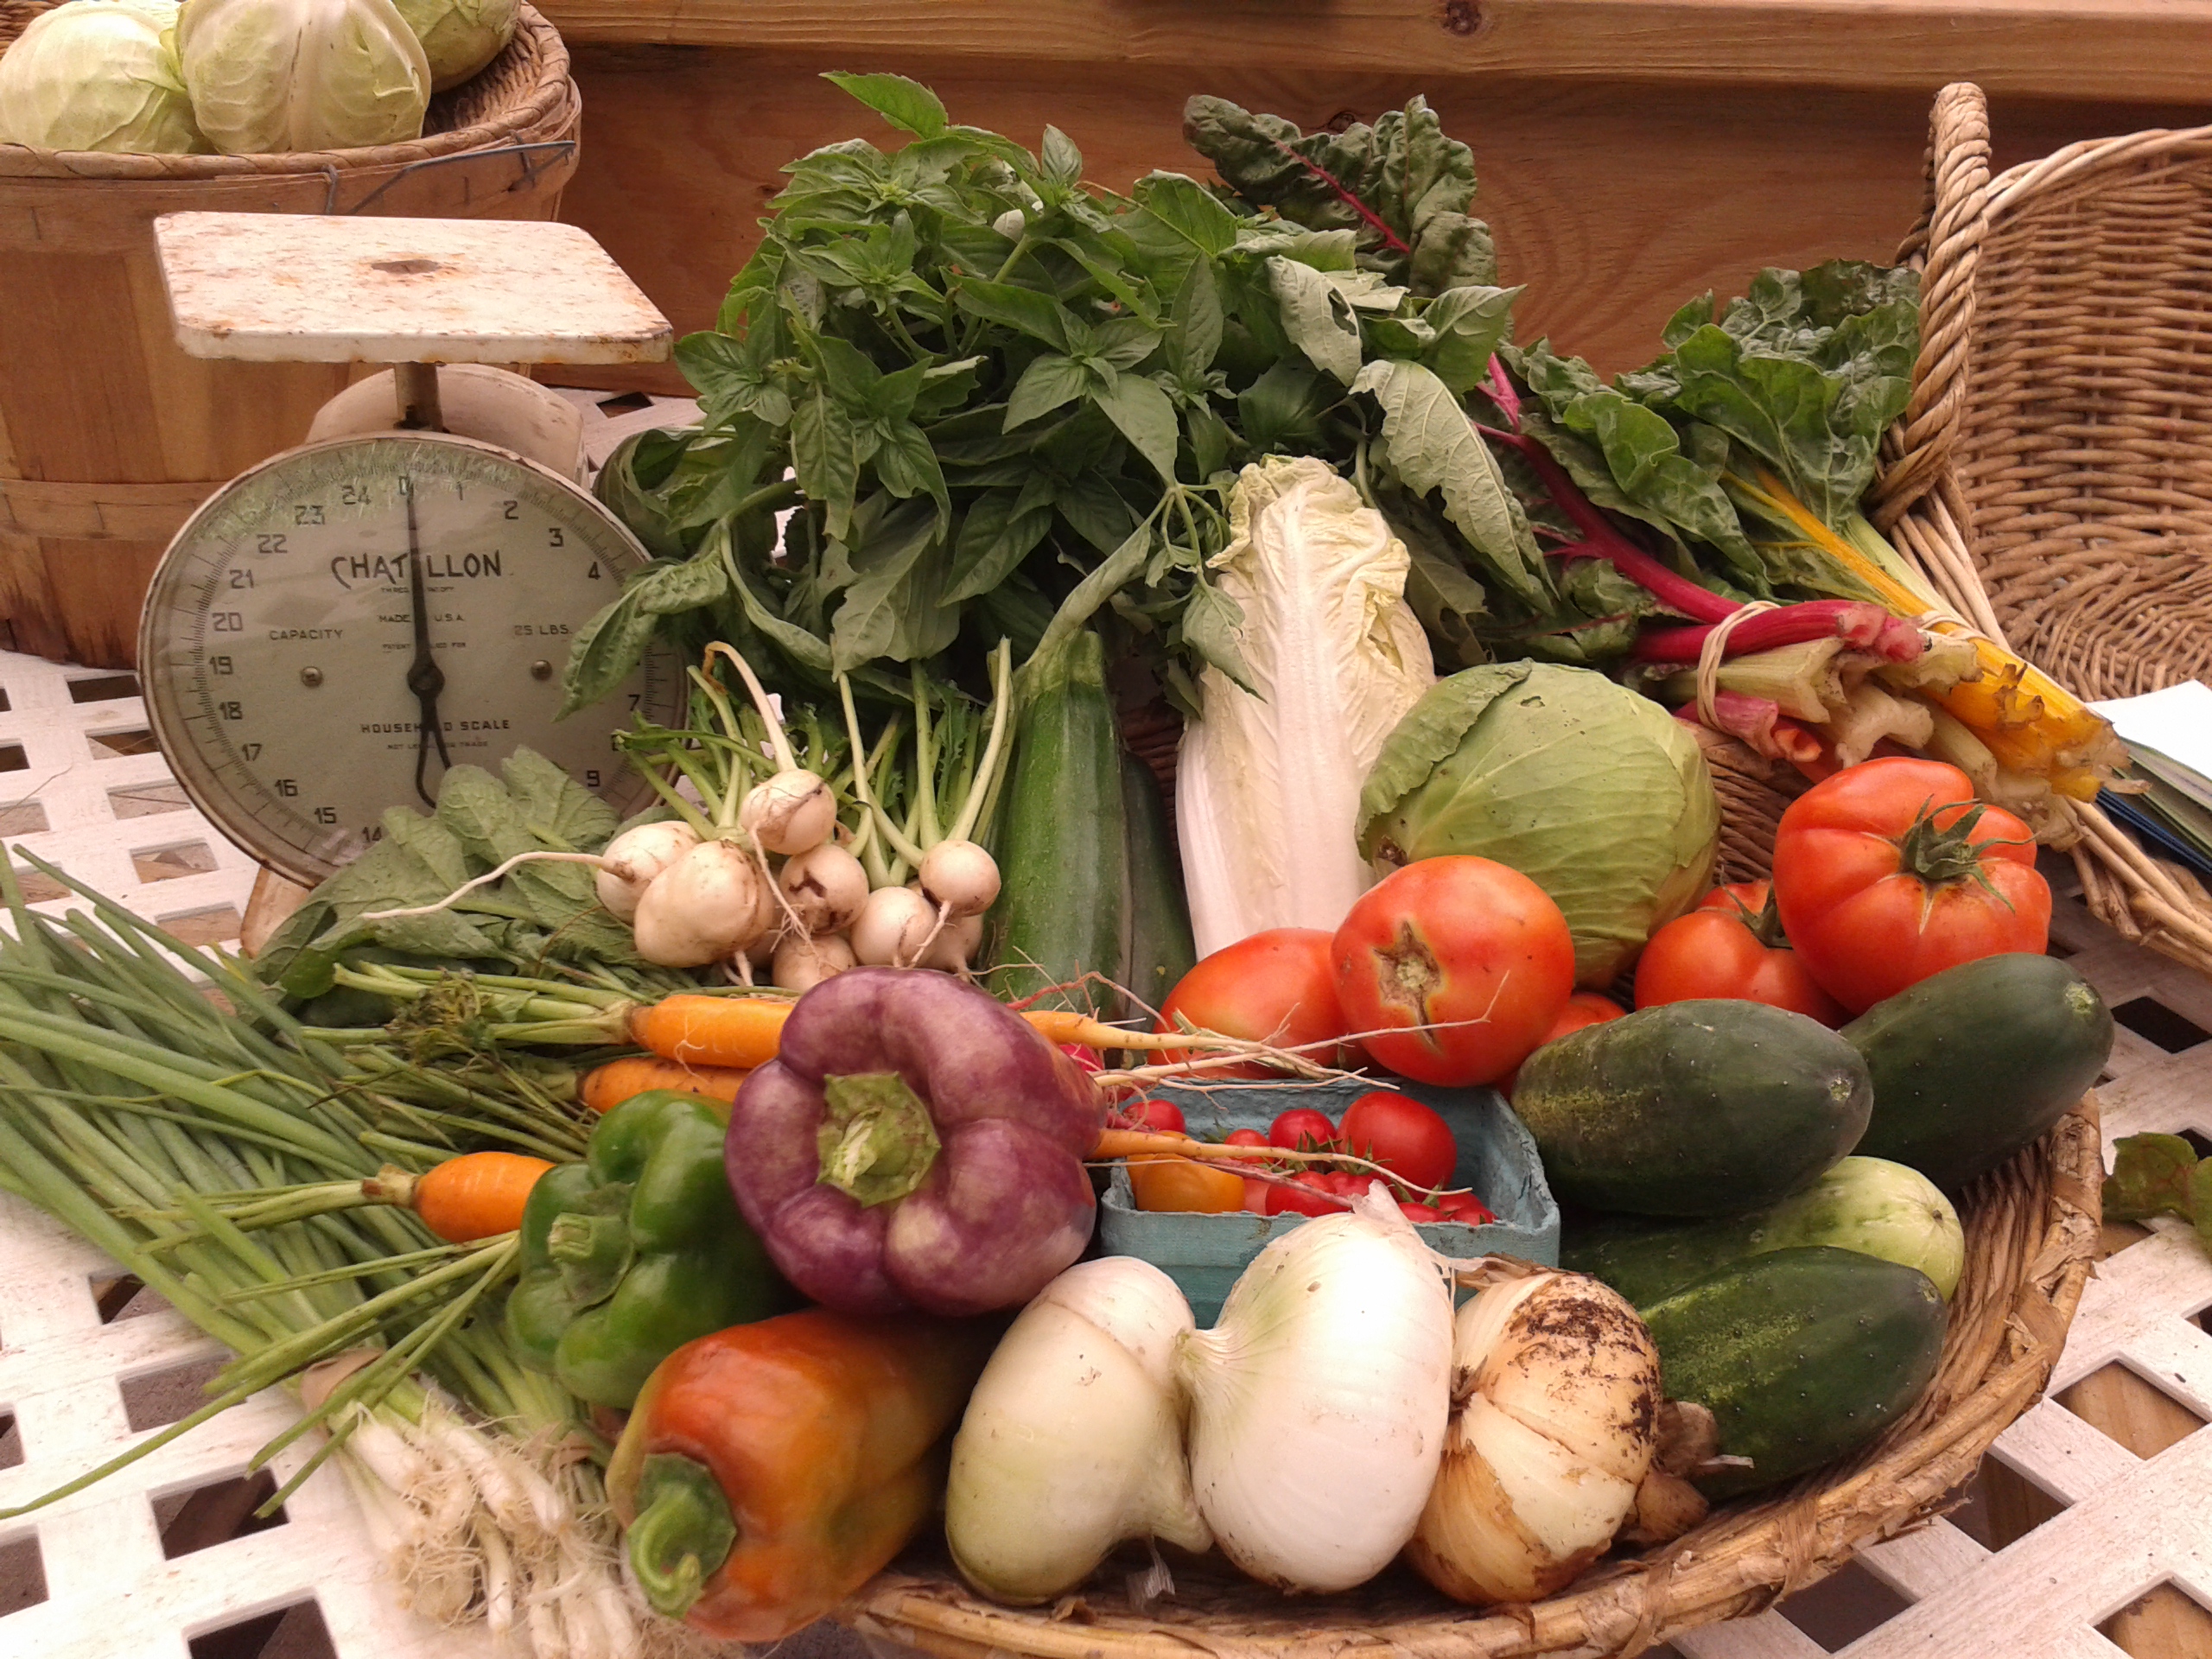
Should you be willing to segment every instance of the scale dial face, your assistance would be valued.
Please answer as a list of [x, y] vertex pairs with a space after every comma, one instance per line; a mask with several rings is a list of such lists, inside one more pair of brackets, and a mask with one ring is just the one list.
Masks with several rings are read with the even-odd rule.
[[271, 458], [220, 489], [181, 530], [156, 572], [142, 620], [139, 675], [156, 738], [194, 803], [241, 849], [297, 881], [321, 881], [375, 840], [383, 811], [397, 804], [428, 810], [417, 786], [418, 748], [427, 747], [421, 780], [433, 797], [445, 770], [434, 741], [424, 745], [420, 686], [435, 681], [435, 725], [449, 762], [493, 769], [519, 746], [537, 750], [626, 814], [649, 792], [613, 747], [610, 734], [636, 714], [661, 725], [681, 725], [687, 698], [683, 665], [661, 649], [607, 702], [556, 722], [563, 666], [575, 635], [648, 557], [629, 532], [576, 485], [505, 449], [448, 435], [397, 432], [310, 445]]

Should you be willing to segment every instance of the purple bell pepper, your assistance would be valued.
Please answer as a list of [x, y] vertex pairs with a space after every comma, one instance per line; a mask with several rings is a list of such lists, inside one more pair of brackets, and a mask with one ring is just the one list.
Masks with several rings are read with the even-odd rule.
[[1095, 1198], [1084, 1165], [1104, 1123], [1104, 1103], [1084, 1073], [1025, 1020], [982, 991], [934, 970], [861, 967], [827, 979], [799, 999], [782, 1031], [777, 1059], [754, 1071], [737, 1092], [726, 1141], [727, 1171], [739, 1206], [787, 1281], [812, 1300], [844, 1313], [889, 1314], [914, 1310], [955, 1318], [1022, 1305], [1081, 1254], [1095, 1222]]

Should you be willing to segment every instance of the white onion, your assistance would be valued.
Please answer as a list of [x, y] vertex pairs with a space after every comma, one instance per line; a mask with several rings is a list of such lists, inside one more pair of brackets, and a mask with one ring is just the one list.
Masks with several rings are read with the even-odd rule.
[[1459, 1312], [1455, 1324], [1452, 1418], [1440, 1471], [1407, 1555], [1413, 1565], [1443, 1592], [1468, 1603], [1533, 1602], [1561, 1589], [1605, 1552], [1635, 1507], [1637, 1490], [1652, 1465], [1662, 1396], [1658, 1354], [1647, 1329], [1627, 1300], [1593, 1278], [1548, 1271], [1488, 1288]]
[[651, 880], [637, 908], [632, 930], [639, 953], [647, 961], [663, 967], [699, 967], [732, 956], [758, 936], [773, 920], [772, 895], [751, 852], [733, 842], [717, 839], [695, 844]]
[[1135, 1257], [1111, 1257], [1078, 1264], [1061, 1274], [1029, 1304], [1000, 1342], [971, 1396], [952, 1449], [945, 1532], [955, 1562], [969, 1581], [985, 1595], [1018, 1605], [1046, 1601], [1083, 1581], [1116, 1543], [1154, 1535], [1191, 1550], [1206, 1549], [1211, 1536], [1193, 1498], [1183, 1446], [1182, 1401], [1173, 1370], [1178, 1338], [1193, 1330], [1189, 1306], [1166, 1273]]
[[851, 944], [860, 962], [870, 965], [911, 965], [935, 924], [936, 912], [918, 893], [907, 887], [881, 887], [870, 893], [850, 931]]
[[801, 767], [779, 772], [748, 791], [740, 806], [738, 824], [768, 853], [785, 855], [798, 855], [820, 845], [830, 836], [836, 822], [836, 798], [823, 780], [817, 773]]
[[1402, 1216], [1350, 1213], [1307, 1220], [1262, 1250], [1233, 1287], [1215, 1326], [1184, 1338], [1177, 1368], [1191, 1395], [1190, 1460], [1197, 1501], [1225, 1555], [1244, 1571], [1283, 1590], [1328, 1594], [1359, 1585], [1388, 1565], [1412, 1536], [1436, 1476], [1450, 1405], [1452, 1329], [1451, 1297], [1434, 1260]]
[[655, 876], [701, 841], [697, 833], [683, 819], [673, 819], [639, 825], [613, 838], [601, 855], [603, 861], [594, 880], [597, 900], [619, 919], [627, 922], [634, 918], [645, 890]]
[[787, 859], [778, 877], [786, 903], [809, 933], [833, 932], [849, 927], [858, 917], [869, 893], [868, 873], [859, 859], [842, 848], [827, 842]]

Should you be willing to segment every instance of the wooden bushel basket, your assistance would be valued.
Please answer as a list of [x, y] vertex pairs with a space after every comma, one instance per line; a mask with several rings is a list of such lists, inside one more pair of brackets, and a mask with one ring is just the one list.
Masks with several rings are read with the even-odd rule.
[[[1060, 1659], [1189, 1659], [1195, 1651], [1250, 1659], [1339, 1659], [1347, 1652], [1425, 1659], [1518, 1659], [1526, 1655], [1632, 1656], [1687, 1629], [1755, 1613], [1838, 1570], [1861, 1548], [1897, 1535], [1947, 1509], [1998, 1435], [2039, 1397], [2064, 1340], [2097, 1244], [2103, 1161], [2093, 1095], [2036, 1145], [1969, 1187], [1958, 1204], [1966, 1232], [1966, 1272], [1954, 1299], [1937, 1378], [1917, 1408], [1862, 1452], [1775, 1491], [1723, 1507], [1673, 1545], [1610, 1555], [1560, 1594], [1532, 1605], [1476, 1609], [1452, 1603], [1401, 1567], [1346, 1596], [1287, 1599], [1233, 1572], [1216, 1555], [1174, 1566], [1175, 1593], [1137, 1607], [1114, 1563], [1054, 1607], [1016, 1611], [979, 1598], [957, 1578], [938, 1541], [915, 1548], [844, 1605], [838, 1617], [856, 1628], [950, 1659], [988, 1659], [994, 1652]], [[1929, 310], [1912, 407], [1890, 438], [1885, 520], [1961, 613], [1999, 635], [1958, 526], [1967, 522], [1947, 465], [1957, 454], [1964, 392], [1960, 331], [1940, 308]], [[1723, 811], [1719, 880], [1764, 878], [1781, 811], [1806, 785], [1791, 768], [1764, 760], [1732, 740], [1703, 734]], [[1944, 169], [1958, 166], [1954, 121], [1962, 101], [1956, 87], [1938, 105], [1931, 291], [1938, 297], [1973, 288], [1971, 274], [1943, 283], [1941, 264], [1962, 199]], [[1141, 718], [1124, 737], [1161, 774], [1172, 772], [1173, 730]], [[2101, 838], [2076, 848], [2076, 859], [2108, 859]], [[1916, 258], [1930, 242], [1924, 225], [1904, 251]], [[2202, 346], [2212, 393], [2212, 335]], [[2212, 461], [2199, 482], [2212, 497]], [[2212, 395], [2198, 414], [2212, 428]]]
[[[1987, 108], [1980, 88], [1962, 82], [1939, 94], [1932, 129], [1928, 216], [1906, 251], [1923, 262], [1923, 344], [1913, 404], [1892, 434], [1872, 516], [1906, 547], [1959, 613], [2086, 699], [2124, 697], [2212, 676], [2212, 126], [2082, 142], [1992, 178]], [[2122, 935], [2212, 974], [2212, 893], [2185, 868], [2153, 857], [2092, 805], [2072, 850], [2090, 910]]]
[[[551, 24], [525, 5], [513, 42], [478, 77], [432, 101], [424, 136], [413, 143], [316, 154], [176, 156], [53, 151], [0, 143], [0, 615], [12, 628], [14, 648], [93, 667], [131, 667], [140, 607], [153, 567], [176, 528], [214, 489], [248, 467], [304, 439], [315, 412], [355, 375], [351, 365], [211, 361], [188, 358], [175, 345], [150, 232], [156, 216], [190, 210], [551, 220], [576, 162], [581, 108], [564, 47]], [[1, 50], [54, 0], [0, 0]]]

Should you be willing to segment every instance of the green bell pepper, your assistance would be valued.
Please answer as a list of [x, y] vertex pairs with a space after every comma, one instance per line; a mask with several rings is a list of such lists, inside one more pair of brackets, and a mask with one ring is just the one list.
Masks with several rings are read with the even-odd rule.
[[525, 1206], [520, 1230], [520, 1276], [506, 1306], [509, 1331], [525, 1363], [556, 1376], [571, 1393], [592, 1403], [627, 1409], [651, 1372], [674, 1350], [696, 1338], [781, 1313], [796, 1303], [755, 1235], [738, 1213], [724, 1168], [725, 1119], [706, 1100], [677, 1091], [654, 1090], [635, 1096], [607, 1112], [589, 1139], [584, 1162], [556, 1166], [537, 1181]]

